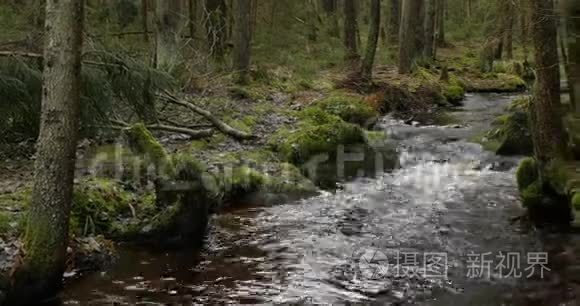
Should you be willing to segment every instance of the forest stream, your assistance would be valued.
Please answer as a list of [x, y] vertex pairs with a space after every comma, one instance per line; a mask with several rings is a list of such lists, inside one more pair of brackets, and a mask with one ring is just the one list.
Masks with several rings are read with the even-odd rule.
[[[470, 141], [474, 135], [481, 134], [495, 117], [501, 114], [514, 96], [487, 94], [474, 94], [467, 97], [463, 106], [454, 113], [463, 123], [453, 126], [414, 126], [386, 117], [379, 124], [396, 144], [401, 167], [373, 178], [361, 178], [344, 184], [335, 192], [325, 192], [318, 196], [287, 204], [268, 207], [255, 207], [249, 205], [214, 217], [204, 250], [200, 253], [183, 251], [158, 253], [121, 247], [119, 260], [107, 270], [84, 276], [67, 284], [60, 301], [63, 305], [88, 304], [126, 304], [149, 305], [201, 303], [357, 303], [450, 305], [496, 305], [527, 278], [526, 253], [546, 251], [539, 233], [512, 220], [524, 213], [519, 201], [514, 172], [519, 158], [499, 157]], [[495, 270], [501, 254], [521, 254], [519, 266], [520, 277], [508, 276]], [[474, 275], [472, 257], [485, 252], [492, 262], [490, 271]]]

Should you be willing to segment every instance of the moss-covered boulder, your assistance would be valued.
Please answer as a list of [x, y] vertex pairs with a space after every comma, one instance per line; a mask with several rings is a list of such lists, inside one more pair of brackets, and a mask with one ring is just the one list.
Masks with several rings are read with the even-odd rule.
[[516, 177], [519, 190], [523, 190], [534, 183], [534, 182], [538, 180], [538, 173], [537, 164], [534, 158], [530, 157], [523, 159], [520, 163], [516, 172]]
[[529, 107], [529, 98], [526, 97], [514, 100], [508, 108], [508, 113], [496, 118], [493, 123], [493, 128], [484, 136], [485, 147], [494, 151], [500, 155], [531, 155], [533, 152], [533, 145], [529, 123], [528, 111]]
[[339, 118], [328, 115], [329, 118], [315, 117], [311, 120], [304, 120], [296, 130], [283, 130], [274, 135], [269, 142], [273, 149], [279, 153], [283, 159], [292, 163], [300, 165], [305, 163], [311, 160], [315, 157], [334, 160], [336, 159], [336, 151], [341, 146], [361, 144], [365, 143], [363, 131], [359, 126], [345, 122]]
[[354, 95], [336, 93], [328, 97], [315, 103], [315, 107], [318, 107], [326, 113], [337, 116], [349, 123], [351, 123], [366, 127], [374, 125], [379, 115], [377, 110], [373, 109], [362, 97]]
[[274, 152], [264, 149], [256, 149], [254, 150], [216, 154], [209, 162], [214, 165], [213, 172], [217, 180], [221, 203], [217, 209], [233, 205], [250, 203], [257, 205], [280, 203], [313, 195], [317, 193], [317, 187], [293, 165], [280, 160]]
[[442, 81], [442, 93], [446, 100], [446, 101], [455, 106], [460, 105], [465, 96], [465, 92], [464, 85], [456, 78], [452, 78], [448, 81]]

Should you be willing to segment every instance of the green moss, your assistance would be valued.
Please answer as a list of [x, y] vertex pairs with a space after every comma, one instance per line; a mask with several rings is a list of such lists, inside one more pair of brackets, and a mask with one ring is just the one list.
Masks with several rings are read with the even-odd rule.
[[523, 206], [529, 209], [537, 207], [541, 205], [544, 196], [543, 193], [542, 188], [538, 180], [536, 180], [528, 186], [521, 191], [521, 195]]
[[113, 181], [101, 179], [90, 179], [76, 185], [73, 194], [73, 203], [71, 209], [71, 231], [77, 235], [98, 234], [108, 234], [111, 230], [111, 224], [123, 216], [127, 216], [131, 214], [131, 206], [135, 204], [135, 199], [133, 195], [125, 190]]
[[571, 203], [572, 207], [575, 211], [580, 211], [580, 193], [576, 192], [577, 193], [574, 193], [571, 199]]
[[243, 196], [256, 191], [267, 181], [265, 175], [247, 166], [240, 166], [232, 169], [231, 173], [225, 173], [221, 181], [221, 188], [226, 198], [233, 199]]
[[497, 117], [492, 124], [493, 129], [486, 133], [485, 137], [487, 141], [493, 145], [492, 149], [499, 155], [529, 155], [533, 153], [533, 145], [527, 112], [517, 110]]
[[323, 111], [339, 117], [347, 122], [364, 126], [372, 125], [376, 120], [379, 114], [375, 110], [360, 97], [346, 94], [335, 93], [329, 97], [315, 103], [315, 107], [319, 108]]
[[459, 84], [455, 83], [448, 83], [443, 86], [443, 96], [445, 97], [446, 101], [452, 104], [452, 105], [456, 105], [463, 99], [465, 95], [465, 91], [463, 87]]
[[530, 157], [523, 159], [520, 163], [516, 173], [517, 184], [520, 191], [524, 190], [526, 188], [535, 182], [538, 178], [538, 173], [537, 164], [534, 158]]
[[297, 164], [301, 164], [306, 162], [312, 157], [319, 154], [326, 154], [331, 159], [335, 158], [334, 154], [340, 145], [347, 145], [364, 143], [364, 135], [362, 129], [355, 125], [341, 121], [336, 121], [318, 125], [309, 122], [303, 122], [299, 128], [293, 131], [282, 131], [272, 137], [271, 143], [276, 151], [279, 152], [284, 160]]
[[289, 163], [282, 163], [277, 172], [273, 175], [268, 177], [262, 189], [264, 192], [268, 192], [276, 194], [295, 195], [303, 196], [315, 193], [317, 189], [313, 182], [302, 175], [301, 171], [295, 166]]
[[167, 153], [163, 147], [155, 138], [145, 126], [144, 124], [140, 123], [134, 125], [127, 131], [130, 147], [137, 153], [147, 157], [155, 166], [160, 175], [161, 171], [171, 173], [173, 166]]

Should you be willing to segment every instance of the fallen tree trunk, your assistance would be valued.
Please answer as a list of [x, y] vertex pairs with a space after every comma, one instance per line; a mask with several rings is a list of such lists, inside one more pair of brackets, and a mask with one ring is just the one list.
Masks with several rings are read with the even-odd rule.
[[211, 122], [219, 131], [236, 139], [241, 140], [248, 139], [252, 139], [256, 137], [255, 135], [238, 130], [230, 126], [213, 115], [209, 112], [197, 106], [192, 103], [182, 100], [174, 96], [167, 92], [159, 96], [168, 102], [185, 107], [202, 116]]

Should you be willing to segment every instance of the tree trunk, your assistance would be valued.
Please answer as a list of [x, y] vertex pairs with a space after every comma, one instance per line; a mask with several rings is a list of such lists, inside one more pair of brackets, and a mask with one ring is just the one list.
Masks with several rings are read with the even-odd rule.
[[380, 27], [381, 4], [381, 0], [372, 0], [370, 14], [371, 12], [371, 19], [368, 39], [366, 53], [362, 64], [361, 71], [361, 75], [364, 82], [370, 82], [372, 78], [372, 71], [377, 47]]
[[566, 12], [566, 29], [567, 37], [566, 37], [568, 52], [568, 71], [569, 69], [568, 85], [570, 90], [571, 102], [574, 106], [576, 113], [580, 112], [580, 101], [579, 97], [580, 93], [580, 0], [564, 0], [564, 12]]
[[62, 276], [65, 269], [66, 252], [68, 241], [70, 208], [71, 204], [76, 154], [77, 137], [79, 126], [81, 51], [83, 27], [83, 1], [71, 0], [48, 0], [46, 4], [46, 42], [44, 54], [45, 63], [43, 74], [42, 114], [40, 131], [37, 142], [37, 155], [31, 202], [29, 209], [24, 245], [24, 254], [23, 263], [15, 268], [12, 299], [19, 304], [25, 301], [39, 301], [55, 293], [62, 286]]
[[503, 40], [504, 38], [504, 46], [505, 58], [509, 60], [513, 59], [513, 32], [514, 20], [516, 12], [515, 9], [515, 5], [512, 0], [506, 1], [504, 14], [505, 18], [505, 26]]
[[197, 6], [196, 8], [197, 1], [195, 0], [188, 0], [188, 22], [189, 34], [192, 39], [195, 38], [196, 34], [196, 14]]
[[556, 18], [552, 1], [540, 0], [529, 0], [531, 10], [532, 38], [537, 76], [531, 113], [532, 120], [534, 148], [535, 154], [541, 171], [550, 160], [565, 154], [565, 145], [564, 141], [560, 100], [560, 85], [557, 38]]
[[149, 39], [149, 20], [148, 16], [149, 10], [149, 6], [148, 4], [149, 0], [142, 0], [141, 3], [141, 8], [142, 26], [144, 34], [144, 40], [148, 45]]
[[425, 46], [425, 14], [426, 16], [425, 7], [425, 0], [421, 0], [419, 5], [417, 15], [417, 19], [415, 23], [415, 33], [414, 38], [415, 40], [414, 59], [423, 57], [424, 50]]
[[418, 26], [420, 9], [422, 0], [404, 0], [403, 3], [402, 15], [399, 42], [399, 65], [398, 69], [400, 74], [410, 74], [416, 55], [417, 41], [415, 38], [416, 34], [416, 30]]
[[206, 28], [210, 53], [215, 57], [222, 60], [225, 53], [225, 46], [227, 26], [226, 22], [227, 12], [227, 8], [225, 0], [206, 0], [206, 7], [208, 16], [206, 18]]
[[387, 28], [387, 33], [389, 40], [389, 44], [393, 45], [397, 43], [399, 38], [400, 25], [401, 17], [401, 0], [390, 0], [390, 11], [389, 20]]
[[358, 52], [356, 32], [357, 34], [357, 14], [355, 6], [354, 0], [344, 0], [344, 43], [346, 51], [346, 55], [345, 57], [347, 62], [353, 63], [357, 61], [359, 57]]
[[437, 45], [440, 46], [444, 46], [446, 45], [445, 24], [445, 16], [446, 10], [447, 0], [438, 0], [437, 13]]
[[340, 31], [338, 22], [337, 1], [338, 0], [322, 0], [322, 6], [327, 18], [330, 23], [329, 32], [328, 34], [333, 37], [339, 37], [340, 35]]
[[183, 22], [183, 18], [182, 17], [184, 13], [181, 0], [158, 0], [156, 3], [155, 25], [156, 33], [156, 66], [171, 69], [176, 65], [179, 58], [180, 49], [179, 44]]
[[519, 13], [520, 29], [520, 42], [522, 46], [522, 49], [524, 57], [524, 61], [528, 61], [529, 50], [528, 52], [530, 26], [529, 23], [529, 6], [524, 4], [526, 0], [520, 0], [519, 5], [520, 15]]
[[435, 46], [435, 33], [436, 11], [436, 0], [427, 0], [426, 3], [425, 28], [424, 35], [424, 50], [423, 55], [426, 59], [431, 60], [434, 58], [435, 50], [434, 52]]
[[234, 65], [237, 75], [237, 82], [240, 84], [248, 84], [248, 76], [250, 63], [251, 41], [251, 0], [236, 0], [235, 4], [235, 12], [234, 49], [234, 60], [233, 58]]

